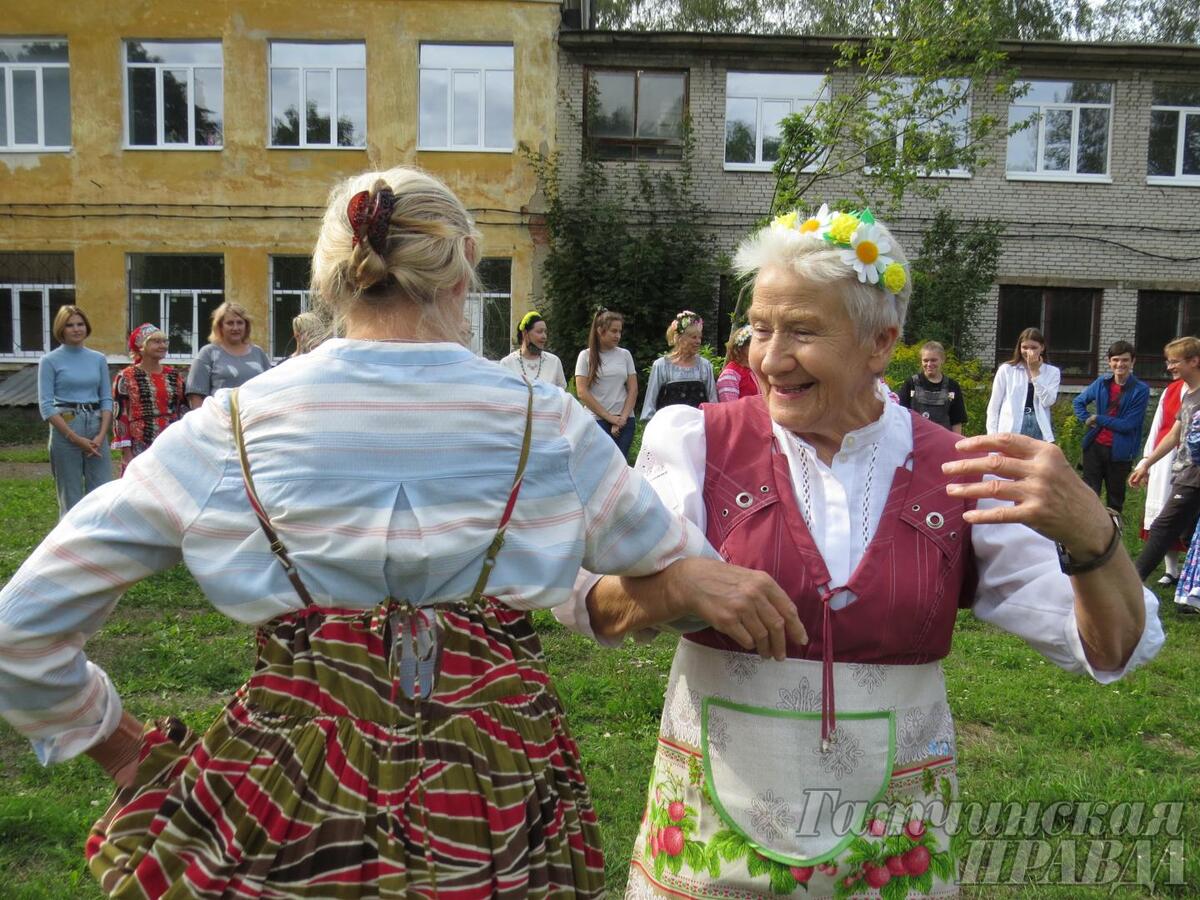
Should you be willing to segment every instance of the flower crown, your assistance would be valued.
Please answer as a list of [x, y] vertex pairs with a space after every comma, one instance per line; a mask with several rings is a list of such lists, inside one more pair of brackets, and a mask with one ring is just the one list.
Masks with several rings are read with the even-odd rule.
[[531, 322], [535, 319], [540, 319], [542, 318], [539, 312], [535, 310], [531, 310], [521, 319], [518, 326], [518, 330], [523, 332], [529, 329]]
[[855, 271], [860, 283], [870, 283], [893, 295], [899, 294], [908, 283], [908, 274], [905, 266], [887, 255], [891, 248], [891, 241], [881, 230], [870, 210], [831, 212], [826, 203], [811, 217], [802, 217], [798, 209], [775, 217], [770, 226], [772, 229], [805, 234], [812, 233], [822, 238], [832, 248], [842, 248], [841, 260]]
[[734, 332], [732, 343], [734, 347], [742, 348], [748, 345], [753, 335], [753, 330], [750, 325], [743, 325]]
[[703, 326], [703, 319], [695, 312], [688, 310], [684, 310], [677, 314], [674, 319], [677, 334], [681, 334], [693, 325], [696, 324]]

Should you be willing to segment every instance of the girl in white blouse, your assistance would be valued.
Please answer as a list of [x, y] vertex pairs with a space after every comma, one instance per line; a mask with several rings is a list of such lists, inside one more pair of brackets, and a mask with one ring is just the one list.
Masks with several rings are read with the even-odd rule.
[[1023, 434], [1050, 442], [1054, 439], [1049, 411], [1056, 401], [1062, 375], [1058, 368], [1044, 361], [1045, 339], [1040, 329], [1030, 327], [1021, 332], [1015, 347], [1012, 359], [999, 367], [995, 375], [987, 412], [987, 434], [995, 434], [1008, 432]]

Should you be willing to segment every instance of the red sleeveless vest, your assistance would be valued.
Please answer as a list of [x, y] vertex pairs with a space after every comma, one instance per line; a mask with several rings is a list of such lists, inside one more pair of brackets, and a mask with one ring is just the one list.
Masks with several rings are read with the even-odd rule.
[[[941, 463], [962, 457], [953, 447], [960, 437], [914, 414], [912, 470], [902, 465], [896, 470], [882, 518], [863, 557], [845, 585], [833, 585], [795, 499], [786, 455], [777, 447], [763, 396], [754, 396], [730, 403], [704, 405], [707, 461], [703, 493], [709, 542], [730, 562], [770, 573], [794, 602], [809, 638], [807, 646], [788, 645], [789, 658], [894, 665], [924, 664], [943, 658], [949, 652], [957, 610], [972, 603], [976, 583], [969, 526], [962, 514], [975, 503], [947, 495], [944, 487], [953, 480], [942, 474]], [[686, 638], [711, 647], [746, 653], [735, 641], [709, 628]], [[858, 598], [843, 609], [824, 611], [825, 601], [842, 588], [852, 591]]]

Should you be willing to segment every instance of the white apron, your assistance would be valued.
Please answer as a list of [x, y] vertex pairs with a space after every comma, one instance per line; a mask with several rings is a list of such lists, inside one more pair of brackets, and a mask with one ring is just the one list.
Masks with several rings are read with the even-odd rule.
[[828, 750], [821, 745], [821, 662], [800, 660], [765, 661], [753, 655], [713, 649], [682, 639], [670, 675], [646, 811], [634, 849], [626, 897], [769, 898], [865, 895], [892, 881], [894, 896], [957, 896], [956, 867], [944, 828], [948, 803], [956, 796], [955, 737], [940, 663], [906, 666], [835, 663], [836, 731]]

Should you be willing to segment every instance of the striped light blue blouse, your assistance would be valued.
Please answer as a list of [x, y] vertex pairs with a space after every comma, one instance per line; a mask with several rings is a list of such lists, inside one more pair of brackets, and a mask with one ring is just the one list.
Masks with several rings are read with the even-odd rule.
[[[259, 495], [316, 603], [368, 608], [392, 596], [422, 604], [469, 595], [500, 519], [518, 463], [529, 394], [522, 378], [455, 345], [334, 340], [254, 379], [241, 388], [240, 402], [250, 466]], [[241, 623], [258, 624], [302, 605], [273, 555], [247, 502], [230, 425], [228, 392], [221, 391], [172, 427], [131, 464], [124, 477], [91, 493], [64, 518], [0, 592], [0, 713], [31, 740], [43, 763], [70, 758], [110, 734], [118, 722], [122, 705], [106, 674], [86, 658], [82, 648], [130, 585], [183, 560], [215, 607]], [[685, 556], [715, 555], [696, 526], [666, 509], [576, 400], [553, 386], [534, 384], [533, 440], [526, 475], [487, 591], [517, 609], [547, 608], [567, 601], [579, 566], [604, 573], [650, 574]]]

